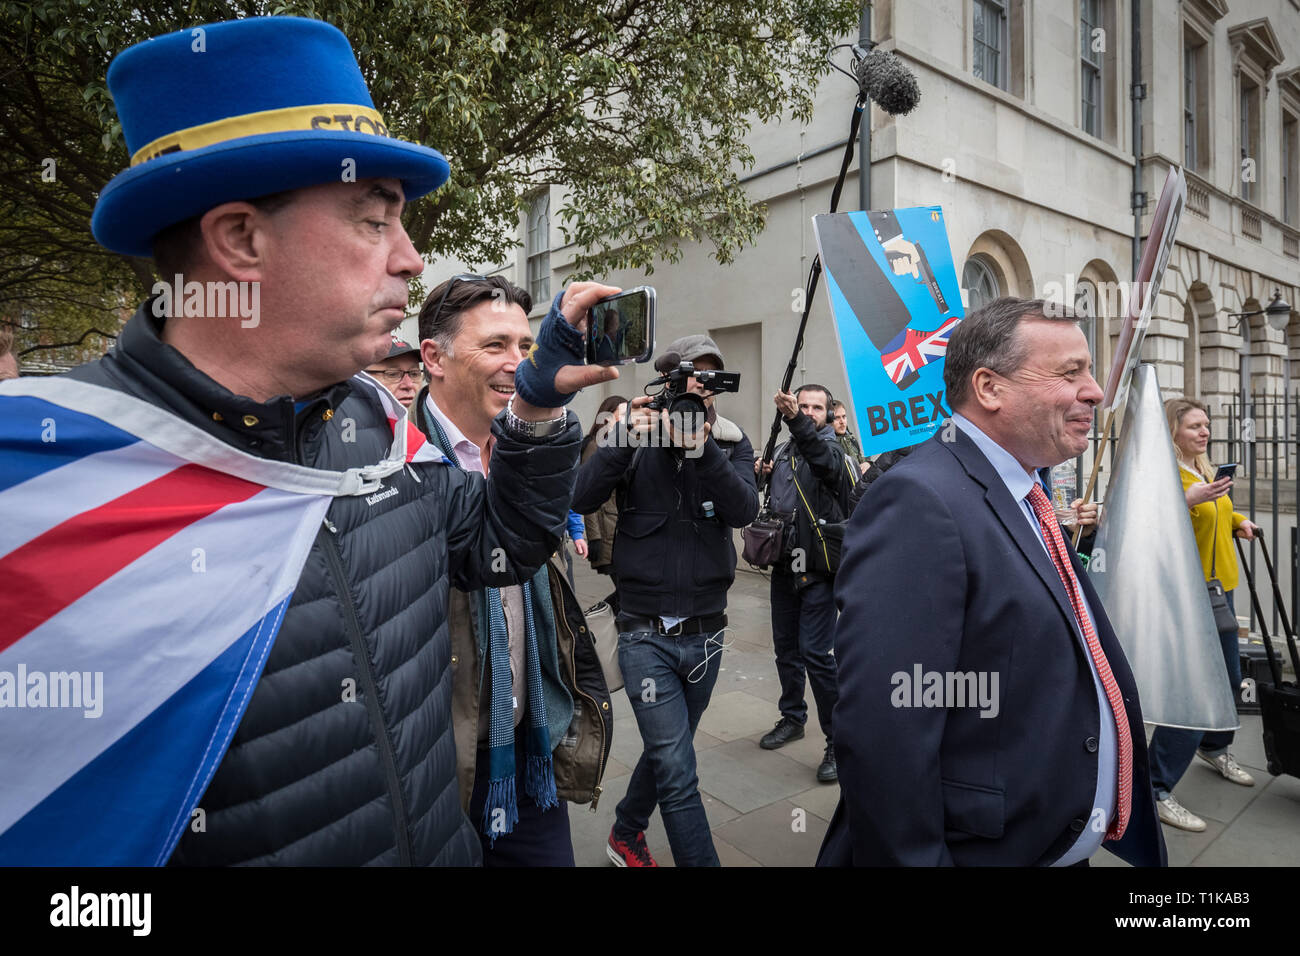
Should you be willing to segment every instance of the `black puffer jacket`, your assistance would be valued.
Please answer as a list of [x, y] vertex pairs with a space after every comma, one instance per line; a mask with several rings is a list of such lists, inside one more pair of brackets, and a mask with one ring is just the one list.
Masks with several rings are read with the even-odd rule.
[[[332, 503], [309, 556], [246, 713], [200, 805], [206, 813], [205, 832], [186, 831], [173, 855], [173, 864], [392, 865], [474, 865], [480, 861], [479, 842], [459, 807], [451, 711], [451, 651], [446, 622], [449, 584], [470, 588], [513, 581], [516, 573], [492, 574], [491, 565], [498, 547], [527, 574], [540, 567], [557, 545], [567, 512], [582, 432], [573, 416], [565, 433], [552, 443], [529, 444], [509, 437], [497, 426], [491, 482], [440, 463], [410, 466], [384, 480], [398, 495], [338, 498]], [[376, 462], [385, 456], [392, 435], [378, 400], [345, 382], [318, 395], [296, 411], [288, 396], [262, 404], [231, 394], [160, 341], [147, 304], [130, 320], [110, 355], [70, 373], [72, 377], [123, 391], [166, 409], [248, 453], [337, 471]], [[345, 700], [348, 684], [355, 685], [355, 700]]]

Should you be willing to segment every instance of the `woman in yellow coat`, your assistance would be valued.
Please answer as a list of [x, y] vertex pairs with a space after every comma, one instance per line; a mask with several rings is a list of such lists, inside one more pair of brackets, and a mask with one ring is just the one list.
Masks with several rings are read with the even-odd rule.
[[[1230, 608], [1235, 609], [1232, 593], [1238, 582], [1239, 569], [1232, 537], [1252, 538], [1258, 527], [1234, 510], [1229, 495], [1233, 479], [1212, 480], [1215, 472], [1206, 455], [1210, 435], [1209, 418], [1205, 405], [1191, 398], [1176, 398], [1165, 402], [1166, 415], [1179, 466], [1185, 498], [1206, 580], [1216, 576], [1225, 590]], [[1245, 786], [1254, 786], [1254, 780], [1227, 751], [1234, 738], [1233, 732], [1204, 732], [1158, 726], [1149, 745], [1152, 784], [1156, 793], [1159, 816], [1164, 823], [1195, 832], [1204, 831], [1206, 822], [1180, 805], [1171, 791], [1196, 755], [1230, 781]], [[1235, 629], [1219, 634], [1234, 699], [1241, 681], [1238, 636]]]

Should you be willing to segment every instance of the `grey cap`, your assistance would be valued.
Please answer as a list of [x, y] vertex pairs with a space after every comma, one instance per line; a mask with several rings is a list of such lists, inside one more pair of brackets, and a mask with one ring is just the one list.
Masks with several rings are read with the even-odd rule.
[[706, 334], [693, 334], [678, 338], [668, 345], [664, 352], [677, 352], [681, 357], [681, 361], [693, 362], [701, 356], [710, 356], [716, 358], [720, 369], [725, 369], [725, 363], [722, 353], [711, 337]]

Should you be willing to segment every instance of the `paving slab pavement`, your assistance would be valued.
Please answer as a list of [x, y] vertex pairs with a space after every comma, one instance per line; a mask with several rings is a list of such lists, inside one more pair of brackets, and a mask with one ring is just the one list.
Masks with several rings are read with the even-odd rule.
[[[815, 720], [815, 704], [808, 693], [810, 716], [805, 737], [776, 751], [762, 751], [757, 742], [780, 718], [776, 703], [780, 694], [771, 639], [767, 575], [741, 569], [728, 597], [729, 645], [720, 658], [719, 680], [695, 738], [700, 788], [722, 866], [812, 866], [839, 796], [838, 785], [819, 784], [814, 776], [826, 745]], [[1243, 714], [1232, 752], [1258, 783], [1249, 789], [1230, 783], [1196, 759], [1174, 791], [1182, 804], [1207, 821], [1207, 830], [1199, 835], [1164, 826], [1171, 866], [1300, 866], [1300, 778], [1270, 776], [1265, 769], [1260, 717]], [[611, 866], [604, 848], [619, 802], [642, 747], [627, 693], [614, 694], [615, 729], [612, 756], [596, 812], [572, 805], [570, 815], [576, 859], [579, 866]], [[608, 579], [593, 573], [585, 561], [575, 560], [575, 581], [583, 607], [596, 603], [610, 591]], [[647, 831], [647, 845], [661, 866], [673, 865], [666, 835], [657, 810]], [[1091, 861], [1094, 866], [1126, 866], [1109, 852], [1101, 851]]]

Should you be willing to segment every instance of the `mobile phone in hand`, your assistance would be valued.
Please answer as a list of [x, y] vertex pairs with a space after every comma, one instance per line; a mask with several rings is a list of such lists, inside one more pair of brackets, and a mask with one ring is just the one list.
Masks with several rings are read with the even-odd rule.
[[589, 313], [586, 346], [586, 359], [588, 364], [615, 365], [649, 361], [653, 353], [655, 337], [656, 292], [651, 286], [641, 286], [603, 299], [594, 304]]
[[1214, 477], [1214, 481], [1217, 482], [1225, 478], [1233, 478], [1238, 465], [1237, 463], [1228, 463], [1220, 465]]

